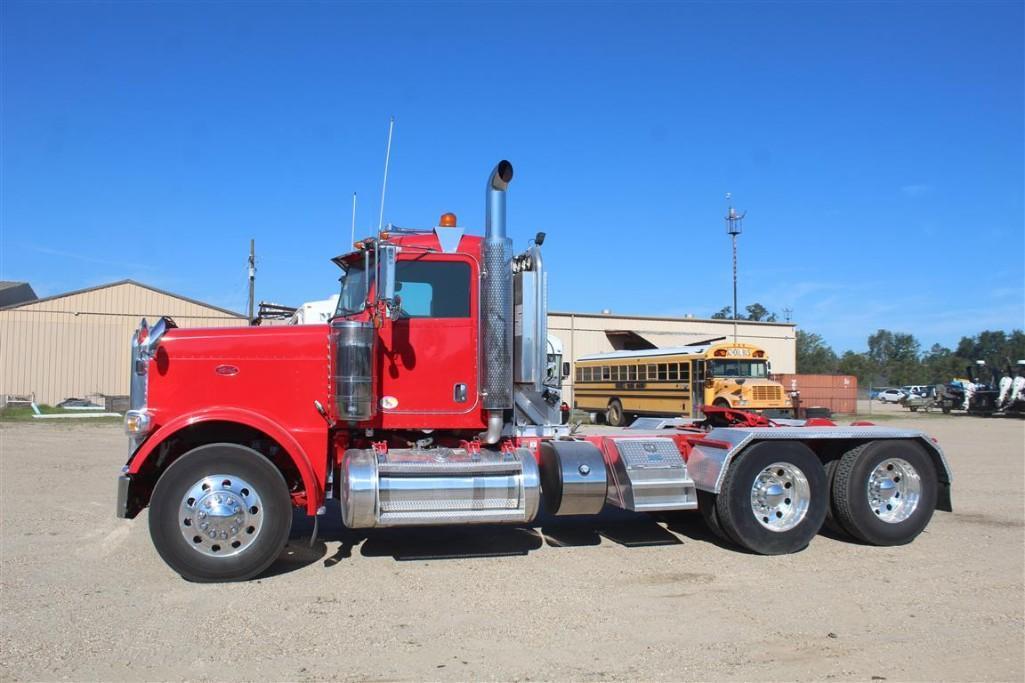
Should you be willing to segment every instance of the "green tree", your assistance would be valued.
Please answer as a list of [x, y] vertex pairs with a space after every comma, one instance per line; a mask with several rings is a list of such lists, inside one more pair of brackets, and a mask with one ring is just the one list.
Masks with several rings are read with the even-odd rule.
[[989, 367], [1004, 371], [1008, 363], [1013, 364], [1018, 360], [1025, 359], [1025, 330], [1014, 330], [1009, 334], [1002, 331], [985, 330], [972, 337], [963, 337], [957, 346], [956, 355], [965, 361], [961, 369], [962, 373], [965, 365], [973, 363], [978, 360], [984, 360]]
[[904, 384], [922, 384], [920, 354], [920, 345], [913, 335], [881, 329], [868, 337], [868, 358], [871, 363], [871, 371], [884, 382], [897, 386]]
[[[738, 315], [738, 320], [742, 320], [772, 322], [776, 322], [777, 318], [776, 314], [771, 312], [761, 304], [756, 302], [756, 303], [746, 306], [747, 315]], [[733, 315], [733, 311], [732, 306], [726, 306], [710, 316], [713, 319], [732, 319]]]
[[859, 387], [880, 386], [882, 382], [878, 375], [878, 372], [874, 363], [867, 354], [846, 350], [838, 362], [838, 369], [840, 374], [852, 375], [858, 378]]
[[756, 302], [756, 303], [746, 306], [748, 314], [745, 319], [752, 321], [776, 322], [777, 318], [775, 313], [771, 313], [762, 305]]
[[807, 374], [831, 374], [837, 371], [838, 358], [833, 350], [820, 335], [798, 329], [796, 333], [796, 365], [798, 373]]
[[967, 361], [959, 357], [951, 350], [938, 344], [934, 344], [922, 358], [922, 366], [927, 383], [934, 384], [945, 383], [956, 377], [962, 376]]

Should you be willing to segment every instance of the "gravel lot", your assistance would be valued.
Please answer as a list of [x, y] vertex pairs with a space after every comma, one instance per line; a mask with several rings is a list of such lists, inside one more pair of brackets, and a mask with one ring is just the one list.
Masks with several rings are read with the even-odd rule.
[[804, 553], [767, 559], [722, 547], [706, 532], [697, 513], [678, 514], [664, 520], [618, 512], [585, 522], [542, 521], [536, 528], [464, 528], [347, 534], [333, 515], [321, 524], [321, 543], [305, 548], [309, 526], [301, 523], [287, 553], [264, 578], [241, 585], [188, 584], [164, 566], [150, 544], [145, 513], [131, 522], [113, 517], [115, 480], [127, 448], [118, 426], [0, 423], [1, 680], [181, 680], [465, 679], [1018, 680], [1025, 678], [1025, 522], [1025, 423], [1017, 420], [905, 415], [886, 424], [920, 427], [940, 438], [955, 471], [954, 514], [940, 513], [914, 545], [900, 548], [868, 548], [820, 535]]

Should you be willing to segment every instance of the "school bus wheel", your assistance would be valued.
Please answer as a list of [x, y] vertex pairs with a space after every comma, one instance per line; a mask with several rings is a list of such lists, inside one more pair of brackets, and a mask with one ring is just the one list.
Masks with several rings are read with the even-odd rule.
[[617, 399], [612, 399], [608, 405], [606, 413], [606, 421], [609, 426], [622, 427], [625, 423], [625, 417], [621, 402]]

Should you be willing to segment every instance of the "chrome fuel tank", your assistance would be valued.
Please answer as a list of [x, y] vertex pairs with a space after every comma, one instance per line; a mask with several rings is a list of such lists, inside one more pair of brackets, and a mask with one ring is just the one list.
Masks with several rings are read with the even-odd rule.
[[435, 448], [430, 449], [395, 449], [380, 453], [367, 449], [348, 449], [340, 468], [339, 485], [343, 522], [348, 528], [485, 523], [524, 523], [533, 520], [539, 510], [540, 484], [537, 463], [529, 450], [520, 448], [508, 453], [483, 449], [474, 454], [462, 449]]

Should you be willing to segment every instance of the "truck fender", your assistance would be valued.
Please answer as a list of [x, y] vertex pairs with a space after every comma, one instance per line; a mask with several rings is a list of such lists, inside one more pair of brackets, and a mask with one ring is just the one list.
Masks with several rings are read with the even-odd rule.
[[842, 440], [850, 442], [852, 446], [869, 441], [886, 439], [890, 440], [901, 439], [913, 440], [923, 446], [936, 467], [939, 484], [937, 510], [952, 511], [950, 490], [952, 481], [952, 474], [943, 452], [937, 443], [920, 431], [874, 426], [858, 427], [803, 427], [717, 428], [709, 432], [706, 439], [694, 442], [690, 456], [687, 461], [688, 471], [698, 490], [716, 494], [720, 492], [723, 479], [732, 461], [750, 444], [766, 440], [782, 440], [806, 442], [825, 440]]
[[241, 424], [260, 431], [278, 443], [291, 459], [300, 474], [307, 493], [307, 514], [315, 515], [321, 502], [321, 487], [315, 475], [308, 455], [291, 433], [276, 422], [260, 414], [243, 409], [228, 407], [216, 407], [179, 416], [159, 427], [132, 456], [124, 472], [130, 475], [139, 473], [150, 456], [158, 449], [160, 445], [184, 428], [207, 422], [227, 422]]

